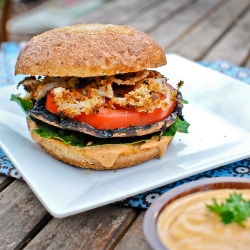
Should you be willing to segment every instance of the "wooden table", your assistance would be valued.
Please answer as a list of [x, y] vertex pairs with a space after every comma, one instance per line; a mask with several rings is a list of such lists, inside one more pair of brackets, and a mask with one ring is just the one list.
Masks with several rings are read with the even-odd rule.
[[[250, 0], [156, 0], [135, 0], [131, 1], [123, 0], [114, 0], [108, 2], [103, 8], [95, 11], [81, 18], [81, 22], [93, 22], [123, 24], [130, 25], [151, 35], [163, 47], [166, 52], [175, 52], [193, 60], [202, 60], [213, 61], [219, 59], [226, 59], [237, 65], [250, 68]], [[62, 219], [53, 218], [44, 208], [25, 182], [0, 175], [0, 249], [103, 249], [151, 249], [144, 237], [142, 229], [142, 224], [145, 211], [140, 209], [120, 207], [113, 205], [109, 205], [66, 218]]]

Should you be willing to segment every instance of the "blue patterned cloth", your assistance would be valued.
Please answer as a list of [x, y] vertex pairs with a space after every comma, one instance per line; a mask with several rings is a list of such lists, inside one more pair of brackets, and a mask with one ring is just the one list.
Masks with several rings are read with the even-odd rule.
[[[152, 190], [146, 192], [123, 200], [115, 203], [115, 204], [124, 206], [135, 207], [148, 208], [156, 198], [170, 189], [179, 185], [196, 180], [204, 178], [221, 177], [241, 177], [250, 178], [250, 158], [243, 160], [239, 161], [211, 170], [186, 178], [172, 183], [156, 189]], [[19, 52], [23, 45], [24, 44], [10, 43], [4, 43], [1, 45], [0, 56], [0, 87], [16, 84], [24, 78], [21, 76], [14, 76], [14, 66]], [[238, 67], [224, 60], [220, 60], [212, 63], [204, 62], [199, 63], [204, 66], [221, 72], [235, 78], [250, 84], [250, 70], [242, 67]], [[18, 172], [1, 149], [0, 150], [0, 173], [8, 176], [17, 178], [22, 179], [21, 175]]]

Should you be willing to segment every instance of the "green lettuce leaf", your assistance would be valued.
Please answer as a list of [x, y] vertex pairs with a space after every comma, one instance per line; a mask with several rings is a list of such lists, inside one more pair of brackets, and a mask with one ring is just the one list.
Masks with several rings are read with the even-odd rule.
[[122, 144], [126, 143], [133, 144], [137, 143], [142, 142], [151, 138], [152, 138], [152, 134], [138, 137], [116, 138], [98, 138], [93, 136], [78, 132], [66, 130], [58, 128], [37, 120], [35, 120], [38, 126], [39, 127], [33, 130], [39, 135], [44, 138], [55, 138], [61, 140], [66, 144], [69, 144], [73, 146], [83, 147], [90, 146], [108, 144]]
[[[44, 138], [55, 138], [61, 140], [66, 144], [69, 144], [73, 146], [83, 147], [90, 146], [108, 144], [133, 144], [143, 142], [152, 138], [152, 136], [159, 136], [159, 132], [157, 133], [147, 135], [143, 136], [134, 137], [120, 138], [98, 138], [93, 136], [78, 132], [61, 129], [37, 120], [34, 121], [38, 124], [38, 128], [34, 130], [39, 135]], [[181, 132], [186, 133], [189, 125], [185, 120], [183, 121], [178, 118], [174, 124], [167, 128], [163, 136], [174, 136], [177, 131]]]
[[15, 101], [22, 109], [25, 113], [29, 110], [33, 108], [33, 104], [32, 100], [27, 100], [29, 99], [22, 98], [18, 95], [16, 95], [12, 94], [11, 97], [10, 101], [11, 99], [11, 101]]
[[176, 132], [188, 133], [188, 129], [190, 125], [188, 122], [183, 119], [183, 120], [178, 117], [175, 122], [175, 123], [171, 125], [171, 126], [167, 128], [163, 134], [163, 136], [173, 136], [177, 133]]
[[42, 122], [36, 120], [35, 122], [37, 123], [38, 127], [38, 128], [33, 130], [39, 135], [44, 138], [55, 138], [61, 140], [66, 144], [71, 144], [69, 145], [83, 147], [87, 145], [88, 141], [87, 136], [83, 136], [83, 134], [62, 129], [58, 128]]

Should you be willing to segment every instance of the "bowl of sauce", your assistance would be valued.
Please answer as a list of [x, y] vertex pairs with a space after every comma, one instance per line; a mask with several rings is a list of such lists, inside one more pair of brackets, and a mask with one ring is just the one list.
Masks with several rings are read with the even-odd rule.
[[[242, 199], [246, 201], [250, 201], [250, 179], [244, 178], [220, 177], [221, 178], [204, 179], [184, 184], [170, 190], [161, 196], [150, 206], [145, 215], [143, 226], [145, 236], [152, 248], [158, 250], [203, 250], [210, 249], [215, 250], [246, 249], [250, 249], [250, 216], [242, 223], [235, 223], [237, 222], [227, 223], [223, 222], [219, 214], [211, 211], [208, 207], [215, 205], [215, 201], [218, 205], [225, 204], [229, 196], [241, 195]], [[250, 202], [245, 204], [245, 208], [250, 215]], [[239, 216], [243, 215], [240, 211]], [[227, 214], [224, 219], [227, 220]]]

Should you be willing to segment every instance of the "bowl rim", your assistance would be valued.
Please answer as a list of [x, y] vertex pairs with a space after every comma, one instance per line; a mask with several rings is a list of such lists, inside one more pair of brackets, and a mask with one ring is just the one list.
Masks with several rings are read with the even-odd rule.
[[[221, 184], [227, 185], [226, 184], [230, 185], [234, 184], [237, 185], [241, 185], [238, 187], [231, 187], [229, 188], [242, 189], [250, 189], [250, 178], [236, 177], [214, 177], [216, 178], [211, 178], [196, 180], [188, 183], [182, 184], [169, 190], [154, 201], [154, 202], [147, 210], [144, 217], [143, 224], [143, 231], [147, 241], [153, 249], [158, 250], [169, 250], [162, 243], [157, 233], [157, 229], [156, 227], [158, 218], [160, 214], [168, 204], [170, 204], [174, 199], [183, 194], [181, 197], [188, 195], [192, 193], [200, 192], [204, 191], [220, 189], [227, 189], [227, 187], [220, 187]], [[246, 187], [240, 187], [243, 184], [247, 184]]]

